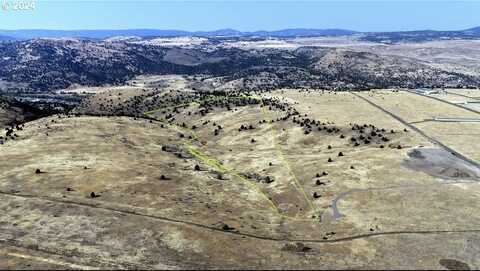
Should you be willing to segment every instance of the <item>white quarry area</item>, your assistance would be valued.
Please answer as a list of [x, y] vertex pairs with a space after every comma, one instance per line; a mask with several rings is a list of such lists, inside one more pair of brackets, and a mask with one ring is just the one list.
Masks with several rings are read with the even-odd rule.
[[171, 38], [157, 38], [151, 39], [132, 42], [133, 43], [137, 44], [150, 45], [168, 47], [183, 47], [190, 46], [201, 45], [208, 42], [208, 39], [199, 37], [175, 37]]
[[252, 49], [276, 48], [279, 49], [295, 49], [299, 47], [299, 45], [291, 42], [291, 41], [282, 40], [280, 39], [270, 38], [268, 39], [252, 41], [240, 41], [226, 42], [221, 45], [224, 47], [229, 48]]
[[113, 36], [115, 37], [111, 37], [104, 40], [106, 42], [114, 42], [131, 41], [137, 41], [142, 40], [142, 38], [137, 36]]

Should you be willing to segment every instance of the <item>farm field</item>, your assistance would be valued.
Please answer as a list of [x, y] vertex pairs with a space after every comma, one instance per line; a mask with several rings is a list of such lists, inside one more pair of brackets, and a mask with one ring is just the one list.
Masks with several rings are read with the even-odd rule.
[[443, 99], [437, 95], [423, 96], [407, 92], [400, 92], [396, 94], [395, 99], [387, 99], [384, 92], [374, 92], [367, 94], [359, 94], [363, 97], [377, 104], [386, 110], [395, 114], [411, 124], [411, 125], [420, 129], [428, 136], [432, 138], [437, 139], [461, 154], [474, 160], [479, 161], [480, 157], [478, 151], [477, 143], [475, 139], [480, 133], [480, 126], [478, 122], [440, 122], [433, 119], [438, 118], [467, 119], [480, 119], [480, 113], [473, 112], [465, 109], [460, 106], [440, 101], [434, 98]]

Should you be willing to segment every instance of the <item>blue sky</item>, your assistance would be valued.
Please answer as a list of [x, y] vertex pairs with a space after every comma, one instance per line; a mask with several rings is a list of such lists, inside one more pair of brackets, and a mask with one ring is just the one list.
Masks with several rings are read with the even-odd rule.
[[[335, 1], [234, 1], [163, 1], [91, 0], [87, 1], [33, 0], [21, 0], [25, 1], [36, 1], [36, 8], [32, 11], [5, 11], [0, 9], [0, 29], [122, 29], [143, 28], [193, 30], [211, 30], [225, 28], [232, 28], [243, 31], [264, 30], [272, 30], [288, 28], [341, 28], [362, 31], [390, 31], [425, 29], [446, 30], [464, 29], [480, 25], [480, 0], [462, 1], [451, 0], [447, 1], [415, 1], [411, 0], [401, 1], [386, 0], [382, 1], [345, 0]], [[0, 6], [3, 1], [11, 2], [19, 0], [0, 0]]]

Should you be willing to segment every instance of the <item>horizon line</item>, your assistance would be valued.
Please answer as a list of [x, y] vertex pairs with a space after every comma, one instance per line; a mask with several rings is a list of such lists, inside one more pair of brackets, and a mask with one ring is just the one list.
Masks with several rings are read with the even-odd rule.
[[262, 30], [262, 29], [250, 31], [245, 31], [227, 27], [210, 30], [188, 30], [169, 28], [171, 29], [165, 28], [166, 29], [158, 28], [139, 27], [129, 28], [97, 28], [93, 29], [89, 28], [69, 29], [41, 28], [26, 28], [6, 29], [0, 28], [0, 31], [66, 31], [64, 32], [71, 31], [132, 31], [137, 30], [170, 31], [178, 31], [191, 33], [200, 32], [213, 32], [217, 31], [228, 30], [235, 31], [243, 33], [266, 32], [271, 32], [289, 30], [339, 30], [355, 32], [360, 33], [365, 33], [374, 32], [378, 33], [393, 32], [400, 32], [423, 31], [438, 31], [436, 32], [463, 31], [468, 30], [480, 27], [480, 24], [461, 29], [440, 30], [436, 29], [422, 29], [400, 30], [379, 31], [373, 30], [361, 31], [363, 30], [355, 30], [347, 28], [326, 28], [304, 27], [299, 27], [283, 28], [271, 30]]

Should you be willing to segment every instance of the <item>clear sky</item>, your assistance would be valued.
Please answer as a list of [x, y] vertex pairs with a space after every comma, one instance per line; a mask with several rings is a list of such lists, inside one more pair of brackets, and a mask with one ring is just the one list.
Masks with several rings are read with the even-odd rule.
[[[262, 30], [272, 30], [288, 28], [340, 28], [361, 31], [391, 31], [424, 29], [447, 30], [456, 30], [480, 26], [480, 0], [460, 1], [456, 0], [396, 1], [392, 0], [374, 1], [355, 0], [347, 1], [343, 0], [331, 1], [320, 0], [316, 1], [234, 1], [230, 0], [218, 1], [164, 1], [92, 0], [88, 1], [62, 0], [0, 0], [0, 29], [128, 29], [139, 28], [193, 30], [211, 30], [229, 28], [245, 31]], [[18, 1], [37, 1], [33, 11], [2, 10], [1, 6], [4, 1], [11, 2]]]

